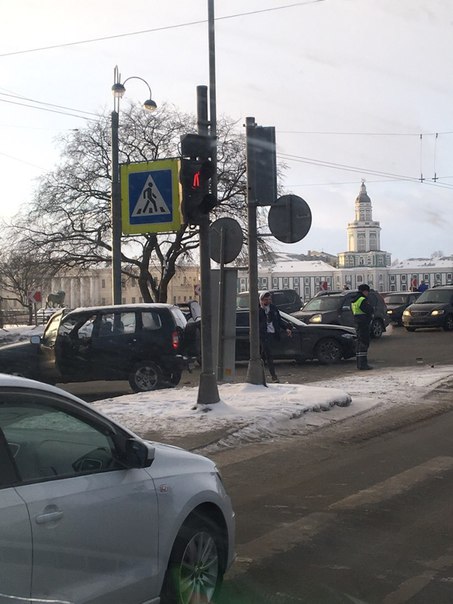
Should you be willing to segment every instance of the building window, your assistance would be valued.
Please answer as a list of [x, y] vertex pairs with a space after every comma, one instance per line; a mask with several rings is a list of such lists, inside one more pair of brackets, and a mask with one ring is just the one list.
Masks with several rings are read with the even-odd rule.
[[395, 275], [390, 275], [390, 281], [391, 283], [395, 283]]
[[101, 288], [105, 288], [106, 287], [106, 283], [105, 279], [101, 279]]
[[278, 287], [278, 278], [272, 278], [272, 288], [277, 289]]
[[284, 277], [283, 280], [283, 287], [288, 287], [289, 283], [289, 279], [286, 277]]
[[363, 280], [363, 276], [361, 275], [357, 275], [356, 278], [357, 283], [362, 283]]
[[134, 304], [136, 303], [136, 298], [134, 297], [131, 298], [131, 303]]
[[425, 282], [429, 282], [429, 274], [424, 274], [423, 279]]
[[406, 282], [406, 275], [401, 275], [401, 282], [404, 283]]

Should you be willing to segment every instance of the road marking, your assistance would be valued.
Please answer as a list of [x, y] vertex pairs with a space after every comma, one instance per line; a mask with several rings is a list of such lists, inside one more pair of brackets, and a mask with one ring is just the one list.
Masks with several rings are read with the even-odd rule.
[[418, 484], [434, 476], [446, 471], [453, 469], [453, 457], [436, 457], [424, 463], [409, 469], [386, 480], [354, 494], [330, 505], [328, 509], [337, 510], [353, 509], [361, 506], [375, 504], [406, 492]]
[[287, 551], [305, 542], [309, 541], [316, 535], [329, 526], [337, 521], [337, 515], [333, 513], [317, 512], [308, 515], [295, 522], [269, 532], [245, 544], [236, 546], [238, 555], [237, 563], [230, 572], [228, 576], [234, 576], [246, 572], [251, 564], [256, 561], [271, 557], [276, 554]]
[[403, 582], [395, 591], [390, 593], [382, 600], [382, 604], [402, 604], [407, 602], [416, 595], [430, 583], [440, 571], [451, 568], [453, 561], [453, 557], [450, 555], [444, 556], [435, 561], [427, 562], [426, 565], [431, 570], [427, 570], [419, 575], [411, 578]]
[[[336, 523], [338, 519], [337, 511], [344, 510], [351, 510], [366, 505], [375, 504], [402, 494], [431, 477], [453, 469], [453, 457], [437, 457], [403, 472], [334, 503], [329, 506], [329, 511], [312, 513], [294, 522], [280, 527], [237, 547], [238, 559], [228, 575], [233, 576], [245, 573], [254, 562], [269, 558], [279, 553], [288, 551], [309, 541], [319, 533]], [[404, 594], [414, 589], [420, 591], [431, 579], [433, 572], [428, 571], [403, 583], [400, 588]], [[390, 599], [384, 604], [397, 604], [406, 600]], [[437, 570], [434, 562], [426, 565], [431, 569]]]

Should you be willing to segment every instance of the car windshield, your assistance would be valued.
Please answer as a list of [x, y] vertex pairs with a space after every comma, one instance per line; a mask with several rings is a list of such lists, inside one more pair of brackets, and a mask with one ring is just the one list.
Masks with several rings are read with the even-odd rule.
[[303, 310], [314, 311], [328, 311], [337, 309], [339, 305], [340, 297], [336, 296], [321, 296], [311, 299], [303, 308]]
[[393, 295], [385, 296], [384, 300], [387, 305], [390, 304], [402, 304], [406, 303], [407, 299], [407, 296], [403, 294], [397, 294]]
[[440, 290], [433, 289], [431, 290], [426, 290], [417, 300], [417, 304], [440, 303], [448, 303], [452, 300], [453, 294], [453, 290]]

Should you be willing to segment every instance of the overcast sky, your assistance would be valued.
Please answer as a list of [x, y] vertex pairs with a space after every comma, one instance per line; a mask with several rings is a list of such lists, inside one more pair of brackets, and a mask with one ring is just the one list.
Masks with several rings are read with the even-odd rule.
[[[217, 112], [235, 119], [241, 129], [246, 116], [254, 116], [258, 124], [276, 127], [278, 158], [289, 166], [282, 184], [286, 190], [306, 199], [314, 217], [311, 231], [301, 243], [279, 248], [292, 253], [313, 249], [336, 253], [346, 250], [346, 224], [354, 219], [354, 203], [363, 177], [373, 204], [373, 218], [381, 223], [381, 248], [391, 253], [394, 260], [428, 255], [437, 250], [452, 255], [453, 141], [453, 83], [450, 64], [453, 53], [453, 8], [451, 0], [310, 0], [298, 2], [279, 0], [216, 0]], [[112, 110], [113, 68], [118, 65], [123, 78], [138, 76], [148, 81], [158, 106], [167, 101], [184, 111], [196, 112], [196, 85], [208, 83], [207, 0], [137, 0], [127, 3], [116, 0], [23, 0], [19, 2], [0, 0], [2, 15], [0, 26], [0, 172], [2, 187], [0, 215], [11, 215], [30, 200], [38, 177], [53, 168], [59, 159], [54, 137], [71, 129], [85, 126], [85, 119], [26, 107], [15, 103], [31, 104], [12, 95], [92, 113]], [[127, 100], [142, 101], [148, 96], [145, 85], [136, 79], [127, 84]], [[71, 45], [64, 44], [146, 31], [142, 33]], [[54, 107], [55, 112], [79, 113]]]

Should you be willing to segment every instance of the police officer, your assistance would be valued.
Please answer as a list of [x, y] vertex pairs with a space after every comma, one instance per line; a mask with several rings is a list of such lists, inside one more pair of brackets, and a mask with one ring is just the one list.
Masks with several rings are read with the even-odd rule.
[[370, 342], [370, 326], [373, 316], [373, 308], [368, 299], [370, 289], [367, 284], [360, 284], [357, 295], [351, 304], [351, 308], [354, 318], [357, 336], [357, 349], [356, 353], [357, 367], [360, 370], [368, 370], [373, 368], [368, 365], [367, 353]]

